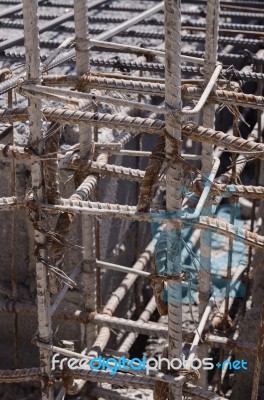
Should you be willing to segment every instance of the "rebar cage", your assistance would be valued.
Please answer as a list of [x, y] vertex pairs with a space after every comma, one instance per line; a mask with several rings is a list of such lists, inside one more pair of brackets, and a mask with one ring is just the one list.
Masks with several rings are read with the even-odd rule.
[[[263, 251], [264, 237], [256, 232], [257, 205], [263, 203], [264, 191], [261, 166], [264, 158], [264, 146], [262, 141], [264, 100], [262, 96], [263, 62], [262, 1], [238, 1], [236, 5], [226, 0], [171, 0], [121, 4], [112, 0], [77, 1], [62, 3], [50, 1], [23, 0], [22, 3], [0, 1], [0, 5], [12, 4], [0, 12], [2, 26], [25, 30], [14, 37], [0, 41], [0, 58], [4, 61], [0, 76], [0, 92], [7, 105], [0, 110], [1, 131], [0, 158], [10, 165], [12, 197], [0, 197], [0, 210], [12, 212], [12, 240], [15, 247], [16, 214], [25, 210], [33, 232], [37, 303], [24, 302], [19, 295], [16, 276], [17, 260], [12, 256], [10, 263], [12, 282], [11, 294], [1, 290], [0, 308], [2, 313], [13, 313], [15, 342], [18, 347], [17, 317], [21, 314], [38, 315], [38, 329], [32, 341], [40, 350], [40, 368], [20, 368], [0, 371], [0, 383], [13, 383], [36, 380], [41, 382], [41, 398], [47, 400], [80, 393], [87, 381], [91, 382], [88, 398], [121, 399], [130, 398], [118, 391], [117, 386], [153, 389], [153, 399], [205, 399], [224, 400], [221, 390], [227, 367], [218, 373], [209, 391], [207, 371], [193, 368], [194, 357], [206, 358], [211, 347], [220, 347], [219, 362], [240, 353], [253, 355], [255, 362], [251, 400], [257, 399], [262, 358], [264, 312], [261, 313], [258, 343], [245, 342], [237, 338], [230, 315], [235, 296], [232, 291], [242, 276], [250, 282], [252, 251]], [[143, 371], [118, 371], [114, 375], [107, 369], [52, 369], [52, 355], [57, 352], [64, 357], [90, 360], [103, 354], [108, 344], [112, 329], [125, 332], [124, 342], [117, 346], [118, 355], [127, 354], [140, 334], [168, 339], [163, 353], [168, 359], [182, 358], [183, 344], [190, 343], [184, 367], [173, 373], [164, 367], [152, 369], [150, 376]], [[151, 240], [142, 252], [135, 248], [135, 261], [131, 267], [100, 259], [100, 219], [136, 220], [136, 242], [139, 238], [141, 225], [155, 227]], [[128, 181], [137, 188], [138, 200], [136, 205], [101, 202], [97, 184], [102, 176]], [[217, 302], [213, 289], [212, 250], [213, 234], [226, 237], [228, 258], [225, 274], [224, 298]], [[136, 286], [140, 276], [144, 284], [153, 286], [153, 297], [144, 300], [145, 307], [136, 320], [113, 315], [131, 288]], [[74, 321], [83, 327], [86, 344], [82, 352], [75, 352], [69, 344], [54, 346], [53, 318]], [[183, 304], [183, 290], [187, 290], [190, 299], [192, 291], [197, 291], [198, 324], [191, 333], [182, 326]], [[75, 311], [59, 311], [58, 307], [81, 276], [83, 282], [82, 293], [85, 302]], [[105, 270], [124, 276], [102, 305], [101, 279]], [[236, 208], [241, 198], [252, 200], [251, 223], [244, 227], [236, 225]], [[20, 164], [29, 165], [31, 180], [25, 196], [17, 193], [16, 170]], [[68, 199], [61, 196], [61, 170], [71, 171], [77, 188]], [[78, 244], [83, 260], [75, 265], [70, 273], [65, 271], [65, 249]], [[247, 262], [233, 269], [232, 252], [236, 242], [244, 244]], [[75, 214], [81, 215], [78, 224], [83, 243], [73, 243], [67, 238]], [[14, 131], [17, 122], [29, 127], [27, 143], [17, 144]], [[248, 165], [255, 162], [254, 184], [243, 185], [239, 177]], [[78, 126], [78, 142], [68, 147], [61, 146], [61, 138], [66, 126], [73, 136]], [[68, 35], [64, 41], [42, 39], [41, 33], [61, 28]], [[221, 219], [216, 212], [218, 204], [225, 199], [232, 199], [229, 219]], [[240, 126], [249, 110], [255, 110], [254, 123], [245, 135], [240, 133]], [[201, 251], [195, 252], [182, 233], [189, 228]], [[159, 41], [156, 46], [137, 46], [133, 37]], [[154, 136], [153, 147], [144, 150], [141, 144], [143, 134]], [[218, 120], [224, 107], [231, 120], [231, 127], [225, 132], [225, 123]], [[47, 15], [47, 7], [66, 7], [70, 9], [58, 15]], [[149, 321], [156, 308], [161, 316], [167, 316], [168, 322]], [[114, 136], [102, 142], [98, 133], [106, 129], [114, 132]], [[129, 167], [108, 161], [115, 156], [127, 158]], [[58, 72], [61, 65], [71, 66], [71, 72], [66, 74], [52, 74], [52, 69]], [[28, 104], [17, 107], [13, 92], [27, 100]], [[7, 63], [24, 62], [22, 70], [3, 66]], [[183, 44], [196, 42], [199, 49], [186, 50]], [[138, 144], [133, 151], [126, 147], [134, 138]], [[183, 251], [189, 252], [190, 266], [183, 261]], [[130, 18], [119, 17], [119, 11], [130, 13]], [[146, 168], [140, 169], [140, 160], [147, 160]], [[75, 26], [61, 25], [73, 19]], [[104, 58], [95, 57], [98, 51], [103, 52]], [[104, 29], [106, 23], [114, 24], [110, 29]], [[188, 151], [187, 142], [192, 143], [192, 152]], [[13, 48], [24, 44], [24, 50]], [[227, 152], [231, 159], [227, 167]], [[144, 24], [145, 30], [137, 28]], [[223, 126], [223, 131], [214, 127]], [[100, 383], [109, 383], [107, 388]]]

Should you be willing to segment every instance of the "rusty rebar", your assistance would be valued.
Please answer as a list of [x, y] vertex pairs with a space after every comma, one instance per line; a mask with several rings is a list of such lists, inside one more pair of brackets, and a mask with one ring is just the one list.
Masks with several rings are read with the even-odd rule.
[[262, 305], [261, 311], [260, 324], [258, 340], [257, 350], [255, 366], [254, 373], [253, 383], [253, 387], [251, 396], [251, 400], [257, 400], [258, 396], [259, 383], [261, 368], [263, 358], [264, 340], [264, 302]]

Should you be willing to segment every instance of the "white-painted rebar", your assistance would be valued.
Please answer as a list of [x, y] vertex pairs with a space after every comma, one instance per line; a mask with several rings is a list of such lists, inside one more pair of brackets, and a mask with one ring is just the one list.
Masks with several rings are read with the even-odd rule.
[[[205, 68], [204, 81], [205, 86], [209, 82], [214, 71], [217, 63], [218, 37], [218, 30], [220, 7], [220, 0], [207, 0], [206, 22], [205, 53], [205, 57], [204, 70]], [[212, 234], [210, 230], [204, 230], [201, 243], [201, 262], [203, 267], [199, 272], [199, 318], [201, 319], [203, 315], [209, 299], [210, 293], [211, 249], [211, 240]], [[212, 168], [213, 160], [213, 146], [210, 144], [203, 143], [202, 148], [202, 164], [201, 169], [203, 174], [208, 174]], [[204, 107], [203, 114], [203, 126], [214, 129], [215, 113], [215, 107], [214, 103], [209, 103]], [[207, 387], [207, 370], [201, 370], [199, 383], [205, 390]], [[202, 358], [207, 356], [208, 350], [208, 346], [201, 344], [199, 351], [199, 357]], [[211, 210], [209, 204], [207, 204], [205, 215], [210, 214]]]
[[[164, 9], [165, 19], [165, 101], [169, 111], [174, 113], [180, 110], [182, 106], [181, 99], [181, 0], [166, 0]], [[181, 358], [182, 354], [182, 287], [181, 282], [168, 281], [168, 330], [169, 358]], [[181, 210], [181, 163], [176, 163], [168, 169], [166, 180], [166, 206], [168, 211]], [[181, 273], [181, 250], [180, 229], [174, 227], [168, 223], [167, 226], [168, 233], [167, 240], [167, 273], [170, 275]], [[176, 152], [180, 157], [181, 151], [181, 127], [180, 122], [175, 121], [170, 113], [165, 118], [167, 133], [177, 141], [177, 147], [173, 144], [171, 140], [166, 139], [166, 153], [169, 158], [173, 158]], [[169, 395], [170, 400], [182, 398], [182, 387], [170, 386]]]
[[196, 105], [193, 109], [188, 109], [190, 108], [185, 109], [183, 108], [180, 113], [182, 115], [193, 116], [197, 115], [201, 111], [205, 104], [208, 99], [209, 96], [212, 91], [221, 72], [223, 67], [220, 63], [220, 65], [217, 65], [202, 94], [197, 104]]
[[[39, 85], [23, 85], [20, 89], [24, 95], [32, 91], [35, 95], [40, 92], [42, 97], [47, 100], [59, 101], [64, 102], [70, 104], [71, 100], [75, 104], [79, 104], [79, 98], [90, 102], [94, 102], [95, 106], [99, 102], [114, 104], [113, 105], [133, 108], [150, 111], [150, 112], [159, 113], [165, 112], [165, 107], [157, 106], [149, 104], [136, 102], [118, 98], [107, 96], [102, 96], [95, 93], [85, 93], [74, 91], [68, 89], [64, 89], [51, 87], [47, 87]], [[51, 96], [52, 98], [48, 97]]]
[[[166, 325], [159, 324], [154, 322], [144, 322], [141, 318], [137, 321], [130, 320], [122, 318], [114, 317], [108, 316], [110, 315], [97, 314], [91, 322], [97, 325], [102, 326], [108, 327], [114, 329], [124, 329], [129, 332], [137, 334], [145, 334], [149, 336], [161, 337], [165, 338], [167, 337], [168, 329]], [[124, 351], [125, 352], [128, 350]]]
[[188, 358], [186, 364], [186, 368], [189, 369], [193, 366], [192, 365], [193, 360], [197, 354], [198, 346], [204, 329], [207, 321], [212, 310], [215, 304], [215, 297], [211, 296], [203, 314], [202, 318], [201, 318], [194, 338], [191, 347], [189, 351]]
[[[26, 69], [27, 79], [37, 84], [40, 82], [40, 59], [39, 38], [38, 15], [38, 2], [34, 0], [23, 0], [23, 10], [24, 32], [26, 55]], [[37, 295], [38, 317], [38, 335], [41, 341], [50, 345], [52, 338], [51, 318], [50, 309], [50, 294], [48, 290], [48, 278], [46, 266], [37, 260], [36, 263], [36, 281]], [[42, 105], [40, 100], [36, 100], [32, 97], [29, 101], [30, 133], [29, 143], [38, 141], [43, 135], [42, 126], [42, 113], [41, 109]], [[32, 188], [33, 195], [37, 196], [38, 200], [43, 201], [44, 197], [43, 176], [43, 167], [41, 162], [34, 160], [31, 166]], [[40, 349], [40, 365], [42, 370], [47, 376], [51, 376], [50, 351], [45, 349]], [[35, 229], [35, 245], [38, 250], [40, 256], [44, 258], [45, 252], [43, 245], [45, 242], [45, 235]], [[53, 400], [53, 390], [51, 386], [46, 387], [42, 386], [42, 400]], [[37, 146], [39, 154], [43, 154], [43, 142]], [[34, 217], [38, 220], [38, 212]]]
[[[155, 297], [153, 296], [141, 314], [137, 322], [141, 323], [147, 323], [154, 312], [156, 308], [156, 306]], [[132, 332], [130, 332], [126, 337], [122, 344], [121, 345], [118, 350], [121, 352], [128, 352], [137, 338], [139, 334]]]
[[134, 270], [134, 269], [116, 264], [111, 263], [97, 260], [96, 262], [96, 266], [100, 268], [104, 268], [114, 270], [119, 272], [130, 273], [141, 276], [145, 277], [149, 277], [150, 273], [145, 271]]
[[[91, 216], [87, 215], [82, 217], [82, 232], [83, 254], [83, 278], [85, 297], [85, 308], [91, 311], [96, 310], [96, 293], [95, 240], [95, 227], [94, 218]], [[74, 13], [75, 31], [76, 53], [76, 61], [77, 75], [81, 76], [89, 71], [89, 47], [88, 10], [88, 4], [87, 0], [74, 0]], [[79, 133], [80, 151], [81, 163], [87, 164], [91, 150], [92, 142], [92, 133], [91, 128], [81, 124], [79, 127]], [[96, 339], [96, 328], [91, 324], [86, 325], [86, 345], [89, 350]]]
[[[96, 46], [104, 48], [127, 51], [145, 55], [152, 55], [165, 58], [165, 53], [166, 52], [153, 49], [148, 49], [136, 46], [126, 45], [118, 43], [102, 41], [103, 40], [90, 39], [89, 42], [92, 46]], [[202, 64], [204, 63], [204, 59], [202, 58], [193, 57], [189, 56], [181, 55], [181, 61]]]

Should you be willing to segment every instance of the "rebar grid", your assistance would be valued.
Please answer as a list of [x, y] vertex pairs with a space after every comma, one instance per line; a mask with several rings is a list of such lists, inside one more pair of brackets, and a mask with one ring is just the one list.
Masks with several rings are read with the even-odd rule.
[[[125, 386], [154, 388], [155, 400], [187, 398], [225, 400], [222, 396], [207, 391], [207, 379], [204, 373], [200, 382], [203, 389], [186, 383], [191, 377], [191, 361], [197, 354], [199, 342], [203, 337], [202, 354], [206, 356], [208, 347], [212, 345], [258, 355], [253, 398], [257, 399], [262, 346], [261, 335], [257, 347], [225, 337], [204, 333], [205, 325], [214, 303], [210, 297], [210, 277], [211, 247], [201, 245], [203, 269], [199, 273], [200, 306], [200, 323], [197, 334], [191, 334], [182, 329], [182, 276], [182, 240], [181, 232], [183, 227], [190, 226], [206, 231], [207, 239], [215, 232], [255, 248], [264, 249], [264, 237], [217, 218], [207, 206], [201, 216], [189, 213], [181, 206], [184, 195], [181, 186], [185, 186], [199, 197], [198, 204], [205, 202], [200, 188], [207, 186], [211, 201], [218, 196], [264, 199], [264, 187], [211, 180], [208, 184], [203, 176], [212, 172], [213, 146], [238, 153], [243, 165], [237, 165], [237, 175], [248, 159], [264, 159], [264, 145], [260, 143], [225, 133], [214, 129], [215, 103], [229, 107], [236, 119], [239, 115], [238, 108], [264, 110], [264, 98], [259, 94], [233, 90], [231, 79], [263, 82], [263, 73], [259, 70], [240, 71], [236, 69], [223, 69], [220, 79], [215, 75], [216, 86], [209, 95], [204, 89], [214, 74], [217, 60], [228, 59], [228, 55], [218, 54], [218, 43], [225, 45], [248, 46], [251, 50], [263, 45], [262, 38], [221, 37], [217, 40], [219, 27], [235, 34], [237, 29], [259, 33], [263, 16], [257, 9], [233, 11], [220, 11], [220, 0], [210, 0], [202, 3], [207, 5], [206, 37], [181, 33], [181, 0], [167, 0], [147, 10], [135, 7], [130, 10], [142, 13], [129, 19], [97, 16], [89, 18], [91, 23], [115, 23], [116, 27], [106, 30], [90, 29], [97, 34], [96, 40], [89, 40], [87, 0], [74, 1], [74, 9], [63, 16], [41, 14], [34, 0], [23, 0], [23, 4], [14, 6], [0, 14], [0, 18], [12, 15], [23, 8], [26, 54], [13, 53], [15, 57], [26, 58], [27, 75], [0, 76], [0, 94], [9, 93], [18, 86], [18, 91], [29, 99], [28, 107], [0, 109], [0, 123], [29, 122], [31, 138], [26, 146], [0, 144], [0, 159], [31, 165], [32, 189], [25, 197], [0, 197], [0, 211], [26, 209], [34, 226], [38, 305], [20, 303], [16, 298], [10, 301], [0, 300], [0, 312], [38, 314], [38, 332], [35, 342], [40, 349], [40, 368], [0, 371], [0, 381], [8, 383], [36, 380], [42, 381], [42, 399], [52, 400], [54, 379], [59, 379], [63, 387], [57, 397], [61, 398], [65, 392], [73, 394], [80, 391], [86, 380], [94, 382], [93, 396], [104, 396], [104, 391], [96, 387], [96, 383], [101, 382]], [[111, 329], [124, 331], [128, 333], [118, 350], [128, 352], [139, 334], [168, 338], [169, 358], [182, 358], [182, 341], [192, 342], [187, 374], [180, 370], [177, 378], [163, 369], [148, 377], [139, 372], [132, 374], [117, 373], [114, 377], [105, 371], [65, 371], [61, 374], [50, 370], [50, 357], [55, 348], [52, 344], [51, 317], [83, 323], [86, 329], [86, 348], [82, 353], [90, 357], [101, 354], [109, 342]], [[96, 246], [98, 242], [94, 235], [94, 217], [115, 218], [162, 224], [166, 232], [166, 273], [168, 304], [168, 325], [148, 321], [156, 308], [155, 295], [135, 322], [113, 314], [140, 275], [147, 280], [152, 276], [145, 270], [154, 253], [160, 233], [159, 231], [130, 269], [96, 259]], [[57, 307], [67, 292], [67, 285], [62, 289], [65, 249], [73, 214], [82, 214], [83, 256], [82, 272], [84, 284], [85, 310], [78, 310], [74, 313], [57, 311]], [[137, 60], [90, 59], [92, 66], [121, 68], [120, 76], [111, 75], [106, 71], [90, 72], [89, 57], [93, 46], [101, 46], [108, 51], [126, 51], [126, 46], [116, 43], [99, 42], [122, 33], [126, 37], [165, 38], [165, 52], [155, 49], [141, 49], [127, 45], [127, 51], [142, 54]], [[140, 194], [137, 206], [123, 205], [91, 201], [92, 192], [97, 186], [99, 177], [107, 175], [140, 184]], [[95, 266], [126, 273], [125, 277], [113, 292], [102, 310], [96, 310], [97, 302]], [[66, 44], [39, 41], [50, 49], [59, 46], [45, 57], [40, 56], [38, 33], [54, 28], [74, 18], [75, 38], [67, 40], [76, 47], [68, 51]], [[203, 144], [201, 174], [202, 183], [185, 183], [186, 175], [198, 176], [199, 172], [181, 155], [182, 137]], [[152, 152], [121, 150], [124, 145], [141, 133], [157, 134], [157, 141]], [[126, 29], [163, 10], [165, 15], [165, 33]], [[181, 55], [181, 41], [205, 42], [204, 59], [192, 60], [204, 65], [199, 67], [180, 64], [192, 61], [191, 57]], [[181, 100], [198, 100], [201, 96], [208, 99], [203, 109], [203, 124], [187, 120], [182, 116], [193, 113], [183, 111]], [[69, 199], [61, 198], [59, 168], [73, 169], [78, 188]], [[79, 144], [63, 153], [60, 149], [61, 132], [65, 124], [79, 125]], [[146, 171], [108, 162], [111, 152], [115, 154], [149, 158]], [[42, 76], [42, 71], [76, 58], [77, 75], [59, 76]], [[117, 138], [101, 149], [95, 133], [97, 129], [123, 130]], [[221, 17], [255, 19], [260, 22], [247, 29], [247, 24], [218, 24]], [[156, 190], [166, 182], [166, 210], [152, 204]], [[140, 78], [123, 73], [122, 69], [164, 73], [166, 78]], [[106, 3], [105, 10], [127, 10], [130, 6], [112, 6], [110, 1], [97, 0], [88, 5], [90, 10]], [[42, 228], [43, 215], [60, 217], [53, 232]], [[23, 40], [24, 35], [0, 42], [0, 49], [8, 54], [7, 50]], [[182, 73], [202, 76], [203, 80], [183, 84]], [[121, 108], [121, 112], [96, 112], [102, 103]], [[44, 85], [70, 87], [73, 94], [68, 90], [45, 91]], [[42, 106], [40, 98], [47, 102], [55, 100], [64, 106]], [[80, 272], [81, 267], [77, 266], [66, 282], [72, 282]], [[126, 115], [124, 109], [145, 111], [144, 117], [133, 113]], [[50, 307], [50, 292], [59, 292], [56, 302]], [[116, 391], [105, 390], [105, 398], [116, 398]], [[154, 18], [148, 21], [156, 27], [164, 25], [162, 21]], [[38, 27], [39, 14], [50, 21]], [[42, 119], [51, 123], [47, 134], [43, 129]], [[38, 6], [54, 6], [53, 2], [39, 2]], [[249, 64], [261, 64], [252, 54]], [[132, 99], [115, 98], [116, 92], [120, 97], [127, 93]], [[157, 56], [165, 57], [165, 63], [155, 62]], [[223, 89], [223, 78], [230, 79], [227, 88]], [[182, 14], [197, 15], [197, 11], [187, 10]], [[92, 90], [97, 92], [85, 96], [80, 93]], [[135, 94], [141, 94], [141, 103], [135, 100]], [[160, 102], [158, 106], [151, 103], [156, 97]], [[63, 354], [70, 358], [71, 353], [61, 349]], [[192, 23], [198, 29], [205, 26]], [[56, 6], [66, 7], [62, 2]]]

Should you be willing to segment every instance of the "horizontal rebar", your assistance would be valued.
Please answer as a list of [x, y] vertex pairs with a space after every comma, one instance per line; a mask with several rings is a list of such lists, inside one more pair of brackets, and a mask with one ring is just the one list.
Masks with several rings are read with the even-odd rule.
[[45, 379], [40, 368], [25, 368], [23, 369], [1, 370], [0, 371], [0, 383], [17, 383], [22, 382], [37, 381]]
[[[210, 94], [209, 101], [210, 101], [222, 104], [229, 104], [238, 106], [243, 107], [255, 109], [264, 110], [264, 97], [260, 96], [256, 96], [251, 94], [247, 94], [239, 92], [233, 92], [225, 90], [221, 90], [217, 89], [214, 94]], [[190, 99], [200, 99], [203, 92], [203, 90], [199, 88], [191, 87], [183, 87], [183, 96]]]
[[[63, 122], [75, 124], [81, 123], [90, 124], [98, 127], [102, 127], [106, 126], [110, 128], [123, 129], [129, 129], [130, 131], [150, 133], [164, 133], [165, 122], [159, 120], [155, 120], [148, 118], [133, 117], [121, 115], [106, 114], [76, 111], [68, 109], [55, 109], [46, 107], [42, 109], [43, 114], [47, 120], [55, 122]], [[28, 118], [27, 107], [23, 108], [19, 108], [0, 110], [0, 121], [4, 122], [19, 121], [26, 121]]]
[[239, 196], [247, 198], [256, 199], [263, 199], [264, 197], [264, 187], [259, 186], [255, 186], [249, 185], [250, 186], [241, 185], [229, 184], [231, 185], [221, 184], [215, 184], [211, 191], [212, 195], [213, 194], [219, 195], [219, 191], [220, 191], [222, 196], [226, 197], [236, 195], [234, 196]]
[[[113, 318], [113, 326], [115, 322], [125, 330], [129, 332], [136, 332], [145, 335], [161, 337], [165, 337], [165, 332], [168, 326], [150, 322], [150, 330], [146, 321], [144, 325], [136, 321], [131, 321], [127, 326], [125, 319], [111, 317], [100, 314], [95, 315], [95, 324], [107, 326], [108, 319]], [[256, 345], [252, 343], [243, 342], [239, 340], [231, 339], [225, 337], [212, 334], [206, 334], [203, 340], [207, 343], [215, 347], [222, 347], [245, 353], [246, 354], [255, 354], [256, 350]], [[23, 303], [18, 301], [6, 300], [0, 300], [0, 312], [27, 314], [36, 315], [37, 311], [37, 307], [35, 304]], [[65, 311], [57, 311], [52, 315], [56, 319], [80, 322], [85, 323], [91, 322], [90, 313], [84, 311], [76, 310], [75, 312]], [[183, 340], [190, 344], [193, 339], [194, 333], [186, 331], [183, 331]], [[132, 323], [136, 323], [135, 329], [132, 327]], [[159, 329], [153, 333], [155, 327]], [[96, 321], [97, 317], [99, 321]]]
[[[40, 207], [49, 211], [57, 213], [59, 211], [74, 213], [99, 215], [108, 217], [119, 218], [132, 219], [144, 221], [157, 221], [165, 223], [168, 221], [173, 222], [179, 220], [180, 215], [175, 215], [175, 217], [166, 216], [166, 212], [155, 210], [149, 214], [150, 213], [138, 213], [136, 207], [132, 206], [115, 204], [73, 200], [65, 199], [61, 199], [61, 205], [56, 205], [42, 204]], [[253, 247], [263, 249], [264, 245], [264, 237], [245, 229], [239, 228], [234, 225], [230, 224], [223, 220], [217, 218], [205, 217], [201, 217], [196, 221], [182, 219], [183, 224], [194, 225], [198, 228], [205, 229], [210, 229], [215, 232], [234, 239]], [[7, 198], [0, 198], [0, 210], [9, 210], [20, 207], [21, 208], [26, 206], [21, 199], [13, 197]], [[32, 203], [27, 205], [35, 207]]]
[[222, 336], [218, 336], [211, 334], [206, 334], [204, 339], [206, 343], [213, 347], [221, 347], [229, 349], [234, 351], [235, 352], [241, 352], [248, 355], [252, 355], [256, 354], [256, 344], [243, 342], [238, 340], [232, 339], [227, 338]]
[[[233, 11], [220, 11], [219, 15], [220, 17], [237, 18], [242, 18], [262, 20], [264, 19], [264, 13], [255, 13], [240, 11], [241, 12]], [[205, 11], [198, 10], [194, 10], [188, 9], [189, 10], [185, 10], [184, 13], [186, 15], [201, 15], [201, 14], [205, 15]]]
[[[261, 32], [263, 28], [262, 25], [247, 24], [229, 23], [219, 23], [219, 27], [221, 32], [221, 28], [224, 29], [244, 30], [245, 31], [257, 31]], [[192, 27], [202, 28], [206, 29], [206, 24], [203, 22], [197, 22], [195, 19], [193, 20], [190, 19], [184, 23], [184, 25], [188, 25], [188, 28], [190, 25], [190, 31]]]
[[[75, 12], [71, 11], [58, 17], [44, 24], [39, 27], [39, 33], [42, 33], [55, 27], [63, 23], [68, 21], [73, 18], [74, 13]], [[22, 43], [24, 39], [24, 34], [19, 34], [21, 35], [18, 35], [14, 38], [8, 39], [0, 44], [0, 52], [13, 46]], [[89, 3], [89, 9], [95, 8], [99, 5], [106, 2], [108, 0], [94, 0], [93, 2]]]
[[152, 336], [156, 336], [164, 338], [167, 338], [168, 332], [168, 327], [159, 323], [148, 322], [128, 320], [123, 318], [111, 317], [107, 315], [103, 315], [97, 314], [91, 322], [97, 325], [102, 326], [106, 326], [113, 329], [119, 329], [117, 330], [123, 329], [128, 332], [130, 332]]
[[192, 123], [188, 123], [182, 125], [183, 136], [202, 142], [210, 143], [217, 146], [233, 151], [247, 153], [257, 158], [264, 159], [264, 145], [261, 143], [256, 143], [251, 140], [246, 140], [242, 138], [231, 135], [226, 134], [220, 131], [215, 131], [211, 129], [198, 126], [192, 124]]
[[[125, 129], [129, 128], [130, 131], [165, 134], [165, 125], [164, 121], [147, 118], [133, 117], [120, 115], [93, 113], [78, 111], [74, 111], [67, 109], [61, 109], [43, 108], [43, 113], [47, 120], [57, 122], [63, 122], [76, 124], [81, 123], [92, 124], [98, 127], [106, 126], [118, 129]], [[199, 126], [197, 126], [192, 123], [182, 124], [182, 134], [186, 137], [203, 142], [207, 142], [225, 148], [229, 150], [247, 153], [257, 158], [264, 159], [264, 145], [260, 143], [255, 143], [250, 140], [246, 140], [241, 138], [226, 134], [220, 131], [216, 131]], [[28, 119], [27, 108], [15, 108], [0, 111], [0, 120], [4, 122], [19, 121], [24, 121]]]

